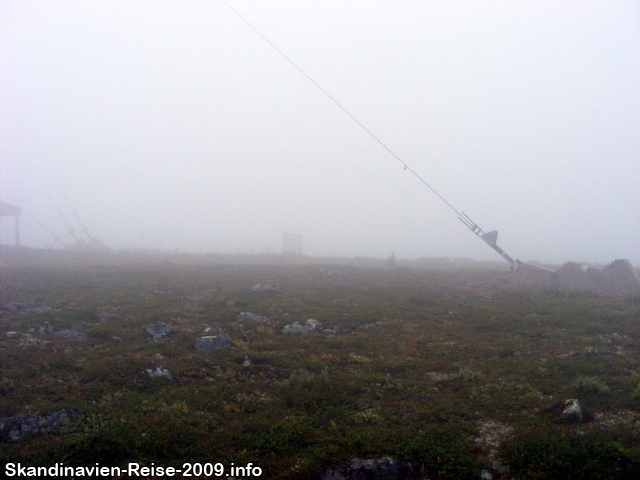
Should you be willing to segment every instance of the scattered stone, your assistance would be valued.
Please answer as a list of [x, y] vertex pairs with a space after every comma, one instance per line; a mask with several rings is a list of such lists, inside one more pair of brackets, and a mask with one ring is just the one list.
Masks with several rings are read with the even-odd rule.
[[80, 330], [84, 329], [88, 327], [92, 327], [93, 325], [90, 323], [83, 321], [81, 321], [76, 323], [72, 326], [73, 331], [74, 330]]
[[584, 409], [579, 400], [575, 399], [568, 399], [564, 401], [565, 406], [562, 412], [562, 415], [565, 420], [570, 423], [581, 423], [584, 418]]
[[19, 341], [18, 346], [25, 348], [32, 347], [39, 347], [43, 345], [44, 343], [43, 341], [37, 338], [36, 338], [29, 334], [23, 334], [20, 338], [20, 343]]
[[613, 353], [613, 352], [607, 349], [602, 349], [591, 347], [586, 347], [582, 353], [585, 356], [592, 356], [609, 355]]
[[170, 326], [162, 322], [154, 319], [146, 330], [146, 336], [151, 338], [155, 341], [168, 337], [172, 334], [173, 330]]
[[43, 313], [51, 311], [52, 309], [51, 307], [44, 305], [39, 305], [30, 302], [26, 303], [14, 302], [6, 303], [3, 308], [9, 310], [20, 312], [35, 313]]
[[257, 284], [250, 289], [250, 293], [258, 293], [263, 292], [274, 293], [278, 293], [280, 292], [280, 288], [276, 285], [265, 285]]
[[164, 377], [168, 379], [171, 379], [172, 377], [169, 371], [161, 366], [157, 366], [155, 371], [151, 369], [146, 369], [145, 372], [148, 375], [152, 378], [157, 378]]
[[234, 307], [238, 304], [237, 303], [234, 299], [230, 298], [226, 298], [224, 301], [225, 306]]
[[629, 410], [623, 410], [615, 412], [602, 412], [595, 414], [595, 421], [601, 424], [601, 425], [610, 427], [618, 424], [629, 425], [640, 424], [640, 414]]
[[38, 332], [42, 334], [48, 334], [53, 333], [53, 329], [47, 320], [38, 330]]
[[[480, 437], [475, 439], [487, 456], [491, 463], [491, 466], [494, 471], [504, 471], [508, 467], [502, 464], [498, 456], [498, 450], [503, 441], [513, 432], [513, 428], [507, 424], [492, 420], [480, 422]], [[489, 480], [493, 478], [493, 474], [488, 470], [481, 470], [481, 479]]]
[[216, 334], [218, 335], [203, 336], [198, 338], [195, 343], [195, 347], [197, 351], [204, 352], [211, 351], [223, 348], [228, 348], [233, 346], [233, 342], [229, 336], [225, 333], [221, 331]]
[[254, 313], [248, 312], [240, 312], [236, 318], [236, 322], [243, 323], [265, 323], [271, 320], [266, 316], [261, 316]]
[[308, 319], [303, 326], [295, 321], [293, 324], [287, 325], [283, 328], [283, 334], [297, 334], [306, 335], [319, 332], [322, 330], [322, 324], [318, 320], [312, 319]]
[[336, 335], [342, 332], [342, 328], [339, 326], [335, 326], [334, 328], [330, 329], [324, 329], [323, 332], [324, 334], [331, 335]]
[[552, 416], [554, 423], [568, 423], [573, 424], [578, 423], [582, 423], [593, 420], [593, 416], [589, 414], [582, 403], [577, 399], [568, 399], [563, 402], [562, 401], [547, 408], [542, 412]]
[[123, 339], [120, 337], [113, 335], [112, 336], [112, 340], [115, 341], [119, 342], [123, 342]]
[[310, 333], [309, 332], [304, 326], [299, 324], [296, 322], [292, 323], [294, 324], [286, 325], [283, 329], [283, 333], [286, 334], [301, 334], [305, 335]]
[[95, 315], [95, 316], [101, 324], [107, 321], [115, 319], [120, 317], [119, 315], [111, 313], [105, 312], [100, 312]]
[[74, 409], [64, 409], [55, 412], [48, 416], [28, 417], [8, 417], [0, 419], [0, 439], [19, 440], [29, 435], [40, 433], [57, 433], [70, 430], [78, 425], [84, 419], [85, 411]]
[[154, 289], [152, 293], [156, 295], [167, 295], [180, 296], [184, 296], [185, 292], [181, 290], [169, 288], [170, 289]]
[[494, 457], [500, 444], [513, 432], [513, 427], [497, 421], [489, 420], [488, 421], [480, 422], [480, 437], [476, 439], [482, 448], [488, 451], [490, 458]]
[[366, 324], [362, 325], [358, 327], [358, 330], [362, 329], [366, 330], [367, 329], [372, 329], [379, 328], [382, 324], [383, 326], [383, 322], [379, 321], [378, 322]]
[[306, 324], [307, 328], [309, 328], [313, 331], [322, 329], [322, 325], [318, 320], [314, 319], [307, 319]]
[[481, 480], [493, 480], [493, 478], [494, 478], [492, 473], [485, 469], [482, 469], [480, 475]]
[[397, 461], [388, 457], [384, 457], [377, 459], [364, 459], [356, 458], [351, 461], [350, 465], [344, 468], [330, 468], [322, 474], [321, 480], [395, 480], [415, 478], [420, 478], [419, 473], [409, 462], [403, 461]]
[[20, 335], [18, 332], [13, 331], [10, 331], [6, 332], [6, 337], [9, 339], [15, 339], [21, 336]]
[[86, 341], [87, 339], [86, 335], [82, 332], [74, 328], [69, 329], [65, 329], [55, 332], [55, 335], [71, 340], [76, 341]]

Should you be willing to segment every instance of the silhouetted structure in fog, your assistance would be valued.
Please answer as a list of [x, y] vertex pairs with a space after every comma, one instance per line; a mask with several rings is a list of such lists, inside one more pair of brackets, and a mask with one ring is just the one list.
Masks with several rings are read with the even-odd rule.
[[20, 207], [10, 204], [4, 202], [0, 202], [0, 216], [14, 216], [15, 220], [15, 245], [19, 246], [20, 242], [19, 229], [19, 218], [22, 212]]
[[512, 282], [519, 286], [531, 285], [536, 286], [559, 286], [564, 288], [580, 290], [585, 289], [603, 290], [608, 292], [635, 291], [640, 289], [640, 283], [629, 260], [619, 259], [610, 263], [603, 269], [591, 267], [585, 268], [576, 262], [567, 262], [556, 271], [522, 262], [517, 262], [517, 266], [511, 278]]
[[289, 255], [293, 256], [298, 255], [302, 255], [301, 244], [301, 234], [295, 234], [283, 233], [283, 247], [284, 255]]

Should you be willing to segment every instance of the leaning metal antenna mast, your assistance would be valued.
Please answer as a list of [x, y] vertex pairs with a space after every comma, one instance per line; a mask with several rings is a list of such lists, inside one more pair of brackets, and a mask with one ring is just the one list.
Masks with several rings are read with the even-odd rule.
[[398, 161], [402, 164], [405, 170], [411, 173], [422, 183], [428, 188], [452, 210], [456, 213], [459, 219], [475, 234], [479, 236], [510, 263], [514, 265], [516, 262], [496, 245], [497, 232], [493, 231], [485, 234], [480, 227], [469, 219], [464, 213], [459, 211], [454, 207], [416, 172], [372, 132], [332, 96], [282, 51], [236, 10], [224, 0], [221, 0], [225, 5], [253, 30], [295, 68], [356, 123]]
[[51, 229], [42, 221], [28, 210], [23, 208], [24, 212], [35, 220], [39, 225], [42, 228], [49, 234], [53, 237], [56, 242], [61, 244], [65, 249], [69, 249], [73, 247], [72, 246], [64, 242], [58, 234]]
[[63, 213], [58, 206], [51, 195], [49, 195], [49, 199], [51, 202], [57, 214], [59, 215], [67, 229], [69, 235], [74, 239], [76, 243], [78, 243], [78, 239], [75, 234], [75, 231], [71, 226], [67, 220]]
[[76, 210], [74, 206], [71, 202], [66, 195], [64, 197], [67, 202], [69, 205], [78, 223], [81, 225], [82, 231], [87, 237], [91, 242], [93, 239], [88, 232], [88, 228], [87, 227], [83, 222]]

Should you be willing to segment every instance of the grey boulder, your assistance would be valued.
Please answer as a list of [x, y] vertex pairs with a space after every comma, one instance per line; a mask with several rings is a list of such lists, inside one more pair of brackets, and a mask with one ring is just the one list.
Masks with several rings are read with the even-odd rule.
[[224, 348], [228, 348], [234, 345], [231, 339], [225, 332], [219, 332], [215, 335], [202, 336], [198, 338], [195, 343], [195, 347], [197, 351], [204, 352], [211, 351]]
[[173, 330], [170, 326], [158, 320], [153, 320], [146, 330], [146, 336], [151, 338], [155, 341], [168, 337], [172, 334]]

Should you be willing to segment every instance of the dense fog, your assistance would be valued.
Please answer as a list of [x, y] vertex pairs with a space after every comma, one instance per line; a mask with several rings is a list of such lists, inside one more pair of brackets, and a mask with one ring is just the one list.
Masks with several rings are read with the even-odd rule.
[[[3, 0], [0, 4], [0, 96], [1, 200], [22, 207], [21, 245], [62, 248], [52, 233], [71, 245], [85, 224], [91, 234], [115, 249], [143, 248], [187, 252], [252, 253], [283, 252], [283, 232], [301, 234], [303, 253], [314, 256], [455, 257], [501, 260], [457, 219], [455, 212], [410, 172], [414, 171], [455, 208], [466, 213], [486, 231], [499, 230], [498, 244], [515, 259], [560, 263], [569, 260], [604, 263], [619, 257], [640, 265], [640, 4], [636, 2], [456, 2], [228, 1], [231, 6], [405, 163], [400, 162], [222, 1], [43, 1]], [[13, 218], [2, 217], [2, 243], [14, 242]]]

